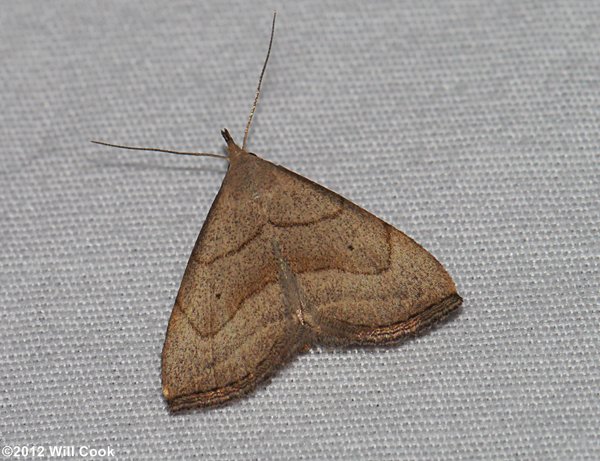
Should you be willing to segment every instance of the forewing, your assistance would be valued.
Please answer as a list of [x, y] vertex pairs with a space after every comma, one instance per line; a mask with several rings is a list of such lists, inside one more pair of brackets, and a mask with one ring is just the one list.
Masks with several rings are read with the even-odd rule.
[[313, 215], [304, 221], [290, 217], [301, 213], [302, 207], [271, 207], [270, 220], [277, 228], [284, 252], [305, 295], [305, 319], [322, 340], [327, 342], [378, 343], [392, 342], [407, 334], [416, 332], [459, 306], [462, 301], [451, 278], [442, 265], [429, 253], [405, 234], [333, 192], [288, 170], [279, 167], [279, 180], [282, 190], [310, 191], [324, 202], [339, 204], [335, 212], [323, 213], [318, 219]]
[[284, 309], [281, 287], [278, 281], [278, 266], [274, 260], [267, 219], [256, 200], [255, 182], [252, 178], [256, 173], [250, 164], [229, 171], [201, 231], [187, 266], [170, 319], [162, 356], [162, 370], [163, 392], [172, 409], [218, 404], [249, 391], [303, 345], [299, 323]]

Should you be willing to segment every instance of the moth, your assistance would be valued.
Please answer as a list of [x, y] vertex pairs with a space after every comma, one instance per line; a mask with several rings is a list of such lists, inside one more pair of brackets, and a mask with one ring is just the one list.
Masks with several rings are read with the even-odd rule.
[[405, 234], [332, 191], [280, 166], [260, 158], [247, 150], [247, 138], [259, 98], [261, 85], [272, 47], [275, 27], [276, 12], [273, 16], [269, 46], [241, 146], [237, 145], [227, 129], [221, 131], [227, 146], [227, 155], [176, 151], [93, 142], [128, 149], [157, 151], [188, 155], [223, 157], [229, 162], [227, 173], [198, 237], [187, 265], [169, 322], [162, 354], [162, 390], [171, 410], [218, 405], [247, 393], [299, 353], [319, 343], [340, 344], [388, 344], [415, 333], [458, 308], [462, 300], [450, 275], [432, 255]]

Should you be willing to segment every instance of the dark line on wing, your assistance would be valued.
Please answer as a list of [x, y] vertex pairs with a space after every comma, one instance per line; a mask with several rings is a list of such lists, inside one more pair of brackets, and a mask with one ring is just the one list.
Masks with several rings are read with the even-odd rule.
[[[270, 346], [264, 358], [257, 363], [253, 371], [248, 373], [241, 378], [231, 383], [225, 384], [219, 387], [215, 387], [207, 391], [193, 392], [179, 396], [168, 401], [170, 407], [172, 411], [193, 407], [198, 401], [202, 401], [202, 406], [211, 406], [220, 404], [225, 402], [233, 397], [245, 394], [254, 388], [266, 378], [277, 370], [277, 366], [280, 366], [291, 358], [297, 350], [290, 351], [284, 356], [283, 354], [286, 348], [299, 346], [298, 338], [289, 335], [290, 331], [286, 331], [284, 335]], [[295, 346], [291, 341], [295, 339], [297, 341]]]
[[231, 315], [216, 331], [207, 335], [200, 332], [198, 328], [194, 324], [192, 320], [187, 311], [183, 309], [183, 307], [176, 302], [175, 307], [179, 308], [181, 312], [183, 312], [186, 318], [190, 323], [196, 333], [202, 338], [207, 338], [205, 339], [213, 338], [236, 316], [241, 309], [243, 304], [248, 300], [265, 289], [265, 288], [271, 284], [276, 284], [278, 280], [267, 279], [269, 280], [264, 281], [260, 287], [252, 291], [243, 298], [238, 302], [234, 312]]
[[275, 227], [280, 228], [297, 227], [306, 226], [319, 223], [326, 220], [333, 219], [337, 217], [342, 214], [344, 207], [340, 206], [338, 209], [333, 212], [324, 215], [309, 221], [300, 222], [278, 223], [268, 219], [268, 223]]
[[204, 337], [195, 324], [192, 320], [187, 311], [181, 306], [179, 302], [175, 301], [174, 309], [178, 309], [183, 315], [184, 317], [188, 322], [196, 334], [202, 338]]
[[[184, 315], [198, 336], [205, 339], [213, 338], [241, 311], [243, 304], [251, 298], [265, 289], [270, 285], [274, 285], [278, 284], [278, 280], [268, 280], [262, 284], [259, 288], [254, 290], [239, 301], [234, 311], [231, 315], [219, 329], [213, 333], [207, 335], [200, 332], [192, 320], [192, 319], [179, 303], [175, 303], [175, 307], [179, 309]], [[390, 269], [391, 265], [375, 272], [352, 272], [335, 267], [326, 267], [318, 269], [294, 272], [294, 274], [298, 275], [316, 273], [330, 271], [338, 271], [346, 274], [376, 276], [380, 275]]]
[[274, 349], [278, 346], [276, 341], [270, 348], [265, 358], [258, 363], [255, 368], [255, 372], [248, 373], [244, 376], [236, 381], [224, 385], [220, 387], [216, 387], [208, 391], [194, 392], [182, 395], [169, 401], [169, 405], [175, 410], [182, 409], [193, 406], [195, 402], [206, 397], [205, 407], [225, 402], [239, 393], [243, 393], [253, 388], [264, 377], [255, 373], [262, 371], [264, 375], [271, 370], [262, 370], [265, 364], [272, 358]]
[[336, 271], [341, 272], [346, 274], [357, 275], [379, 275], [391, 269], [392, 263], [391, 233], [390, 232], [389, 227], [386, 227], [386, 241], [388, 249], [387, 254], [388, 254], [386, 266], [374, 272], [366, 272], [358, 271], [354, 272], [336, 267], [330, 266], [316, 269], [312, 269], [303, 271], [294, 271], [295, 275], [315, 273], [330, 271]]
[[[386, 234], [386, 238], [388, 257], [387, 266], [374, 272], [353, 272], [337, 267], [326, 267], [303, 271], [293, 272], [297, 275], [323, 272], [330, 271], [338, 271], [346, 274], [359, 275], [367, 275], [376, 276], [381, 274], [390, 270], [392, 263], [391, 233], [389, 225], [385, 223], [384, 227]], [[202, 338], [212, 338], [218, 334], [238, 313], [242, 309], [242, 305], [249, 299], [265, 289], [269, 284], [277, 284], [279, 280], [267, 280], [258, 288], [252, 291], [238, 302], [233, 313], [218, 330], [208, 335], [203, 335], [194, 324], [186, 311], [176, 302], [175, 306], [179, 308], [184, 314], [186, 318], [196, 333]], [[215, 261], [220, 258], [238, 252], [261, 234], [264, 227], [264, 224], [255, 235], [250, 238], [236, 250], [231, 250], [225, 254], [215, 259]], [[313, 222], [301, 225], [307, 225], [328, 219], [332, 219], [342, 213], [344, 206], [337, 210], [329, 216], [325, 216]]]
[[[282, 224], [274, 222], [270, 219], [267, 219], [267, 223], [275, 227], [279, 228], [298, 227], [312, 225], [327, 220], [335, 218], [342, 214], [344, 207], [340, 206], [341, 207], [331, 213], [327, 214], [313, 220], [302, 222], [294, 222]], [[266, 224], [263, 224], [254, 234], [236, 248], [229, 250], [222, 254], [215, 256], [207, 261], [199, 261], [205, 265], [210, 265], [218, 260], [232, 255], [237, 253], [250, 244], [254, 240], [260, 236]]]
[[[224, 357], [219, 359], [218, 361], [213, 358], [210, 364], [210, 367], [213, 368], [218, 364], [224, 363], [231, 359], [231, 357], [236, 350], [241, 348], [248, 342], [260, 334], [264, 333], [264, 329], [265, 330], [274, 324], [283, 322], [283, 318], [266, 323], [262, 325], [258, 328], [253, 331], [244, 339], [241, 344], [234, 349], [230, 348], [227, 352], [229, 352]], [[212, 342], [212, 337], [207, 339]]]
[[[384, 330], [389, 329], [407, 324], [416, 319], [423, 317], [435, 308], [446, 303], [450, 304], [449, 301], [457, 302], [457, 295], [451, 295], [438, 302], [426, 307], [421, 311], [403, 320], [373, 327], [373, 325], [358, 323], [354, 323], [340, 319], [334, 318], [334, 322], [344, 324], [350, 328], [371, 329], [371, 334], [375, 334], [380, 330]], [[360, 301], [369, 300], [369, 297], [364, 299], [360, 299]], [[337, 304], [341, 301], [332, 304]]]
[[265, 225], [263, 224], [254, 234], [245, 241], [241, 243], [238, 247], [228, 251], [222, 254], [215, 256], [207, 262], [201, 261], [200, 262], [205, 265], [210, 265], [220, 259], [230, 256], [239, 252], [248, 245], [254, 240], [260, 236]]
[[456, 293], [448, 296], [439, 302], [429, 306], [405, 320], [375, 327], [369, 325], [355, 324], [346, 321], [335, 319], [335, 321], [346, 325], [351, 329], [360, 330], [356, 332], [358, 340], [371, 342], [376, 341], [394, 341], [405, 334], [415, 333], [419, 330], [428, 326], [439, 318], [447, 315], [448, 313], [457, 308], [462, 304], [462, 298]]

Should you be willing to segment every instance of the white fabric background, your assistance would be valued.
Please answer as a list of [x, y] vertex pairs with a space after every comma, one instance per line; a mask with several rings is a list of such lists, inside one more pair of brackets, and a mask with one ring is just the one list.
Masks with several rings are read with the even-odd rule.
[[[600, 459], [600, 204], [600, 3], [584, 1], [491, 1], [411, 2], [309, 1], [106, 1], [2, 2], [0, 12], [0, 299], [1, 303], [0, 444], [113, 446], [118, 459], [485, 459]], [[346, 196], [414, 237], [446, 265], [466, 302], [460, 314], [423, 335], [392, 348], [316, 349], [294, 361], [249, 397], [222, 408], [173, 416], [167, 411], [160, 391], [160, 354], [169, 315], [188, 256], [226, 169], [223, 161], [114, 150], [89, 144], [90, 139], [184, 149], [222, 151], [221, 127], [227, 126], [240, 141], [267, 44], [272, 8], [280, 12], [274, 50], [249, 148]]]

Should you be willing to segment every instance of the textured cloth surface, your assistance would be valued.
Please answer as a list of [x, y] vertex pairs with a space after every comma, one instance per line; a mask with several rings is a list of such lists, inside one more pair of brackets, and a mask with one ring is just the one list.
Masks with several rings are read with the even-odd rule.
[[[584, 1], [279, 2], [234, 0], [217, 2], [100, 1], [2, 2], [0, 17], [0, 161], [1, 445], [113, 447], [116, 458], [204, 459], [600, 459], [600, 203], [600, 3]], [[123, 151], [92, 145], [90, 139], [160, 147], [223, 152], [220, 129], [227, 126], [240, 141], [267, 45], [272, 8], [279, 9], [278, 32], [250, 142], [250, 149], [338, 192], [409, 234], [446, 265], [466, 302], [460, 313], [423, 335], [390, 348], [316, 348], [291, 363], [251, 395], [223, 408], [172, 415], [167, 411], [160, 389], [160, 354], [170, 312], [186, 262], [227, 166], [222, 160]]]

